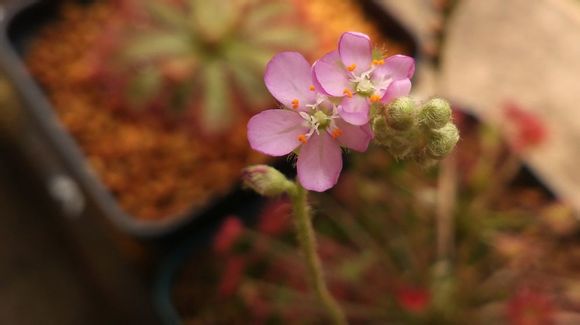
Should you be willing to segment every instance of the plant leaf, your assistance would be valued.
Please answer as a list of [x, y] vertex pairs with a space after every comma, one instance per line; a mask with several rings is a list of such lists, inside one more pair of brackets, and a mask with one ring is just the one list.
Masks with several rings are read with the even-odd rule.
[[187, 28], [187, 18], [177, 7], [166, 1], [148, 0], [145, 5], [148, 13], [154, 19], [160, 24], [171, 28], [180, 29]]
[[152, 32], [137, 36], [131, 40], [127, 46], [123, 49], [122, 54], [126, 59], [138, 61], [149, 60], [166, 56], [180, 56], [192, 52], [192, 44], [188, 40], [188, 39], [179, 34], [168, 32]]
[[274, 47], [277, 48], [302, 50], [311, 49], [314, 44], [313, 38], [302, 30], [294, 27], [286, 26], [278, 26], [280, 27], [264, 28], [259, 30], [250, 35], [250, 41], [258, 46]]
[[203, 39], [215, 41], [221, 40], [231, 29], [240, 12], [240, 11], [234, 1], [222, 0], [190, 0], [191, 16], [190, 18], [198, 33]]
[[160, 74], [157, 69], [150, 67], [138, 71], [138, 73], [134, 76], [130, 82], [127, 95], [129, 102], [134, 109], [141, 109], [156, 96], [159, 94], [160, 88], [162, 85], [162, 79]]
[[210, 132], [215, 133], [224, 131], [231, 124], [235, 117], [235, 110], [231, 109], [231, 96], [227, 81], [227, 75], [225, 67], [222, 62], [212, 61], [206, 64], [203, 68], [203, 84], [204, 90], [202, 120], [204, 129]]
[[261, 74], [267, 63], [275, 53], [274, 50], [254, 46], [247, 42], [235, 41], [231, 41], [225, 49], [224, 54], [228, 61], [232, 64], [249, 65], [252, 69], [256, 69]]
[[243, 27], [244, 31], [248, 33], [252, 33], [261, 28], [264, 28], [266, 24], [283, 15], [290, 13], [293, 9], [291, 5], [287, 2], [275, 1], [271, 1], [264, 4], [259, 4], [250, 9], [243, 21]]
[[229, 64], [230, 70], [237, 86], [241, 91], [243, 96], [254, 109], [262, 109], [265, 107], [259, 107], [266, 104], [270, 98], [262, 80], [262, 71], [254, 69], [244, 64]]

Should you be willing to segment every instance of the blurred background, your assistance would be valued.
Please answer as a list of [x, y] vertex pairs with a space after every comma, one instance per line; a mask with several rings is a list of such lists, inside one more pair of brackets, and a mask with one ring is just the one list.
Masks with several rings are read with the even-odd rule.
[[388, 55], [403, 53], [418, 60], [412, 95], [421, 98], [440, 96], [451, 100], [461, 139], [454, 154], [432, 168], [394, 160], [378, 145], [362, 155], [346, 154], [347, 163], [338, 185], [329, 192], [312, 195], [321, 254], [330, 287], [353, 323], [452, 324], [580, 324], [580, 227], [580, 177], [575, 168], [580, 158], [580, 120], [576, 111], [580, 70], [580, 2], [576, 0], [407, 0], [126, 0], [106, 1], [0, 0], [0, 322], [6, 324], [196, 324], [325, 323], [325, 313], [310, 295], [289, 219], [290, 207], [286, 199], [266, 200], [240, 188], [240, 169], [252, 163], [270, 163], [292, 176], [292, 161], [263, 156], [248, 148], [245, 124], [254, 113], [278, 106], [263, 86], [264, 66], [277, 51], [301, 51], [311, 62], [335, 48], [343, 31], [363, 31]]

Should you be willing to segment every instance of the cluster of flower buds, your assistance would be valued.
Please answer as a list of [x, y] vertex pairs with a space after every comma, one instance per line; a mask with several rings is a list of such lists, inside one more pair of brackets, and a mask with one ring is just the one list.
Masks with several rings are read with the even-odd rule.
[[372, 122], [372, 128], [374, 132], [376, 142], [385, 147], [390, 154], [397, 159], [404, 160], [413, 160], [423, 164], [430, 164], [445, 157], [453, 150], [459, 139], [459, 133], [457, 128], [451, 120], [451, 109], [448, 102], [440, 98], [433, 98], [424, 103], [419, 105], [412, 99], [408, 97], [400, 97], [388, 104], [377, 106]]

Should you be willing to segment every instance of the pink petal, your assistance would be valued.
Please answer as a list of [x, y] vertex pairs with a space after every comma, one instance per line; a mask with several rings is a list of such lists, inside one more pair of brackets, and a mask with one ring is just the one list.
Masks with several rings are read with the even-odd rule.
[[342, 168], [342, 159], [340, 145], [325, 132], [321, 132], [319, 135], [315, 133], [309, 138], [307, 143], [302, 146], [297, 163], [297, 169], [298, 179], [305, 189], [320, 192], [327, 190], [336, 184]]
[[279, 109], [271, 109], [259, 113], [251, 118], [248, 123], [248, 139], [250, 144], [253, 149], [272, 156], [282, 156], [291, 152], [300, 145], [297, 137], [308, 132], [308, 128], [303, 125], [304, 119], [298, 114], [289, 110]]
[[264, 79], [266, 87], [274, 97], [286, 107], [291, 108], [294, 100], [298, 100], [298, 109], [305, 109], [305, 104], [312, 104], [317, 100], [314, 92], [310, 90], [310, 86], [313, 85], [311, 66], [301, 54], [296, 52], [283, 52], [276, 55], [271, 59], [266, 68]]
[[411, 81], [408, 79], [404, 79], [402, 80], [398, 80], [391, 83], [381, 100], [384, 103], [388, 103], [395, 99], [399, 97], [407, 96], [410, 92], [411, 88]]
[[366, 71], [370, 68], [372, 60], [372, 50], [370, 38], [365, 34], [354, 32], [347, 32], [342, 34], [339, 43], [339, 51], [342, 62], [347, 67], [353, 64], [357, 65], [353, 72], [359, 74]]
[[403, 55], [393, 55], [385, 60], [384, 64], [377, 67], [373, 72], [373, 79], [375, 78], [386, 79], [390, 78], [393, 80], [409, 79], [413, 76], [415, 69], [415, 60], [411, 57]]
[[360, 126], [353, 125], [346, 122], [341, 119], [336, 119], [335, 122], [337, 127], [342, 131], [342, 135], [336, 139], [341, 146], [347, 147], [356, 151], [362, 152], [366, 151], [370, 142], [372, 138], [372, 132], [368, 123], [364, 125]]
[[313, 78], [315, 81], [315, 85], [324, 93], [331, 96], [342, 97], [345, 88], [352, 89], [345, 67], [344, 67], [337, 51], [334, 51], [327, 54], [313, 64]]
[[369, 122], [369, 114], [370, 106], [367, 98], [357, 95], [355, 95], [350, 98], [345, 96], [339, 108], [339, 114], [343, 120], [351, 124], [356, 125], [363, 125]]

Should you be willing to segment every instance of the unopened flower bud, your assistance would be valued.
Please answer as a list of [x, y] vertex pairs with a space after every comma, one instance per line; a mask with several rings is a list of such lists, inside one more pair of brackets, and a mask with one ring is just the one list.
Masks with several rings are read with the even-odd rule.
[[414, 144], [412, 139], [406, 135], [399, 135], [392, 137], [386, 146], [388, 151], [394, 158], [402, 160], [409, 158], [413, 154], [414, 148]]
[[400, 97], [391, 102], [385, 109], [385, 114], [386, 120], [389, 126], [396, 130], [403, 131], [407, 130], [412, 127], [415, 121], [415, 103], [411, 98], [407, 97]]
[[393, 133], [393, 129], [392, 131], [387, 124], [385, 117], [381, 115], [377, 115], [372, 121], [371, 125], [374, 135], [374, 140], [381, 144], [386, 144]]
[[378, 115], [373, 119], [372, 124], [374, 135], [374, 140], [385, 148], [390, 155], [397, 159], [407, 159], [413, 152], [417, 144], [420, 140], [421, 136], [420, 132], [415, 127], [405, 131], [399, 131], [392, 128], [387, 124], [386, 119], [383, 115]]
[[244, 186], [250, 188], [262, 196], [273, 197], [281, 195], [291, 190], [296, 185], [285, 177], [285, 176], [275, 168], [265, 165], [255, 165], [247, 167], [243, 171], [242, 179]]
[[421, 109], [419, 113], [419, 123], [424, 126], [430, 129], [439, 129], [445, 126], [450, 121], [452, 112], [450, 105], [446, 100], [439, 98], [433, 98], [422, 105]]
[[415, 151], [411, 157], [414, 162], [420, 166], [424, 168], [430, 168], [434, 166], [439, 161], [437, 160], [432, 158], [427, 152], [426, 148], [422, 148]]
[[440, 129], [433, 130], [429, 137], [429, 140], [427, 146], [427, 150], [429, 155], [436, 159], [442, 159], [452, 151], [459, 139], [459, 132], [456, 126], [452, 123], [448, 123]]

